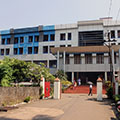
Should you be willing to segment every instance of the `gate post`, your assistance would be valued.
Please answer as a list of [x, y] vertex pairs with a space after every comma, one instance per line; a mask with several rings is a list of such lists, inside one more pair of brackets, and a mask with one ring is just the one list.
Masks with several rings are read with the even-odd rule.
[[[42, 95], [43, 95], [45, 95], [45, 78], [43, 76], [41, 79], [40, 86], [44, 89], [42, 91]], [[44, 96], [43, 97], [44, 100]]]
[[102, 79], [99, 77], [97, 80], [97, 101], [102, 101]]
[[60, 95], [61, 91], [60, 88], [60, 81], [57, 77], [54, 82], [54, 99], [60, 99]]

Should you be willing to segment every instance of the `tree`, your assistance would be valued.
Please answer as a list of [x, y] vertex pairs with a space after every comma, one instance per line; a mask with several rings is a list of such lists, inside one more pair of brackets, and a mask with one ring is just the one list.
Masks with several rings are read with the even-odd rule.
[[13, 80], [13, 75], [12, 77], [13, 72], [12, 68], [10, 66], [10, 62], [11, 60], [10, 59], [6, 57], [3, 61], [0, 62], [0, 80], [1, 86], [7, 86], [5, 87], [10, 86], [10, 84]]
[[29, 74], [28, 72], [29, 79], [30, 79], [34, 82], [38, 82], [36, 83], [40, 84], [41, 77], [44, 77], [46, 81], [54, 81], [55, 77], [50, 73], [48, 68], [45, 68], [45, 65], [42, 63], [39, 64], [41, 65], [38, 65], [34, 63], [29, 63]]
[[9, 83], [13, 82], [17, 83], [25, 81], [29, 81], [32, 80], [34, 82], [38, 82], [36, 83], [40, 84], [41, 77], [44, 77], [47, 81], [51, 81], [53, 82], [55, 78], [51, 73], [50, 75], [49, 69], [44, 67], [46, 66], [42, 63], [40, 65], [34, 64], [36, 63], [27, 62], [13, 58], [11, 59], [7, 57], [4, 57], [6, 58], [1, 61], [0, 62], [0, 82], [1, 86], [8, 86], [12, 85]]
[[58, 70], [55, 75], [57, 77], [61, 80], [65, 80], [66, 82], [67, 78], [66, 72], [65, 74], [63, 70]]
[[13, 71], [13, 75], [12, 73], [14, 80], [14, 82], [18, 83], [21, 82], [26, 81], [28, 77], [28, 75], [29, 67], [27, 62], [13, 58], [12, 60], [11, 58], [11, 64], [10, 65]]

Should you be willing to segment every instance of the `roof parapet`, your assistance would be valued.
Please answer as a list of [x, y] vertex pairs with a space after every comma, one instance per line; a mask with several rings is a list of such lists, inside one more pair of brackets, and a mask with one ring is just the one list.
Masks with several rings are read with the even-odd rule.
[[92, 25], [103, 25], [103, 20], [91, 20], [87, 21], [78, 21], [78, 26], [81, 25], [79, 26]]

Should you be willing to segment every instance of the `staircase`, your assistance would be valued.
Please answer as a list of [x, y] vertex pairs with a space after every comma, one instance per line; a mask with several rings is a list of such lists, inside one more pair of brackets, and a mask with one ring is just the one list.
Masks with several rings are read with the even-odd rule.
[[[77, 93], [81, 93], [88, 94], [89, 92], [89, 86], [88, 85], [84, 85], [78, 86], [74, 88], [73, 89], [73, 85], [71, 86], [65, 90], [64, 89], [64, 93], [73, 93], [73, 94]], [[95, 86], [93, 86], [92, 92], [93, 94], [97, 94], [97, 87]], [[102, 91], [104, 95], [106, 92], [106, 91], [104, 87], [103, 88], [103, 91]]]

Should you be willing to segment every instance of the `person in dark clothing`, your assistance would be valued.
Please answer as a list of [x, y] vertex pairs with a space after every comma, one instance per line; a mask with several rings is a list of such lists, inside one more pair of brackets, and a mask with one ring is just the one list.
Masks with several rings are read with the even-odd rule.
[[88, 96], [91, 95], [92, 97], [92, 84], [90, 84], [89, 88], [89, 92]]

